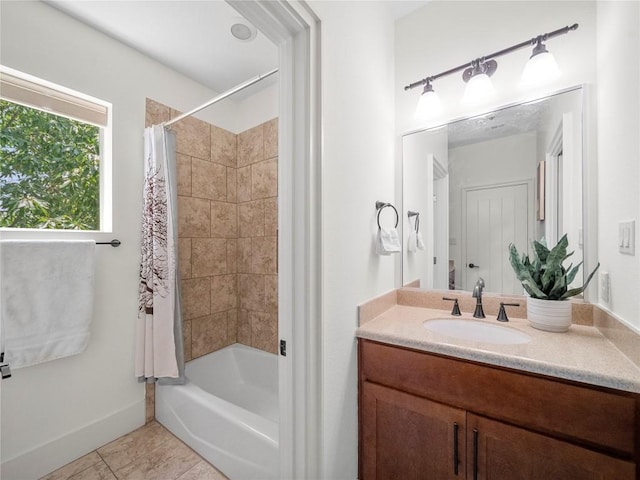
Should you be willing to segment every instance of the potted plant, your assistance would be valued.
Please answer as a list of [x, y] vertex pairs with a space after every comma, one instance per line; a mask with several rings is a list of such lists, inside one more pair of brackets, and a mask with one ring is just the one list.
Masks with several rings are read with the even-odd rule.
[[547, 247], [545, 241], [533, 241], [533, 261], [526, 253], [520, 257], [516, 248], [513, 244], [509, 244], [510, 262], [517, 277], [528, 294], [527, 303], [527, 315], [532, 327], [543, 330], [557, 332], [566, 332], [571, 324], [571, 302], [566, 300], [571, 297], [582, 293], [586, 288], [600, 265], [599, 263], [581, 287], [569, 289], [569, 285], [573, 282], [583, 261], [576, 266], [570, 265], [567, 269], [561, 264], [575, 252], [567, 253], [568, 242], [566, 233], [550, 251]]

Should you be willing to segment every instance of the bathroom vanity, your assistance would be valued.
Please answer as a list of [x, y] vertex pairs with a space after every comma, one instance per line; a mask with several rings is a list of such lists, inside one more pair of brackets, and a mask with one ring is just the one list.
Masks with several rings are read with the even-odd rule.
[[[640, 369], [592, 326], [573, 326], [567, 334], [554, 334], [531, 329], [525, 320], [515, 318], [506, 326], [531, 336], [531, 342], [514, 345], [504, 345], [462, 340], [429, 332], [423, 325], [429, 318], [449, 316], [447, 311], [395, 304], [358, 328], [359, 366], [360, 478], [364, 480], [398, 478], [407, 479], [506, 479], [510, 480], [591, 479], [640, 480]], [[495, 322], [495, 317], [488, 313], [484, 322]]]

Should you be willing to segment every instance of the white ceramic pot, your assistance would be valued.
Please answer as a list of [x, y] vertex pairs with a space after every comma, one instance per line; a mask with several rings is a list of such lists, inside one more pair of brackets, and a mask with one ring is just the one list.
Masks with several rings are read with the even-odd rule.
[[572, 303], [568, 300], [546, 300], [527, 297], [527, 316], [531, 326], [537, 329], [553, 332], [566, 332], [569, 328], [571, 324]]

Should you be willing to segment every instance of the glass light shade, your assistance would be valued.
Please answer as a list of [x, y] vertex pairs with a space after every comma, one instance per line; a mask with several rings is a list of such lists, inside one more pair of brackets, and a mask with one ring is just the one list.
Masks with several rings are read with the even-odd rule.
[[415, 117], [419, 119], [422, 118], [427, 118], [432, 116], [442, 111], [442, 104], [439, 97], [436, 92], [432, 90], [428, 90], [421, 94], [420, 98], [417, 105], [415, 113]]
[[494, 93], [494, 88], [488, 75], [484, 73], [480, 73], [471, 77], [467, 83], [462, 100], [465, 103], [474, 103], [482, 100]]
[[552, 54], [545, 50], [541, 53], [532, 55], [524, 68], [520, 84], [523, 86], [532, 86], [544, 84], [556, 79], [560, 76], [560, 70]]

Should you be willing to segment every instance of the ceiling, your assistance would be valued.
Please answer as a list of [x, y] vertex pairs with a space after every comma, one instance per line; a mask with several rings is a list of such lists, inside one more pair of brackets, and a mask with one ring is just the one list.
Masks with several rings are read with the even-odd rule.
[[[275, 45], [259, 32], [254, 40], [246, 42], [239, 41], [230, 34], [230, 26], [243, 18], [223, 0], [63, 0], [44, 0], [49, 5], [77, 19], [219, 93], [223, 92], [241, 83], [278, 66], [278, 51]], [[425, 5], [429, 0], [381, 0], [391, 17], [397, 19]], [[278, 81], [277, 74], [266, 79], [233, 97], [241, 100]]]
[[[49, 5], [77, 19], [219, 93], [260, 74], [278, 67], [278, 52], [276, 46], [259, 32], [253, 41], [244, 42], [237, 39], [230, 34], [230, 26], [243, 18], [223, 0], [179, 0], [169, 1], [147, 0], [126, 0], [122, 1], [104, 0], [89, 1], [75, 0], [45, 0]], [[261, 89], [277, 80], [273, 75], [259, 84]]]

